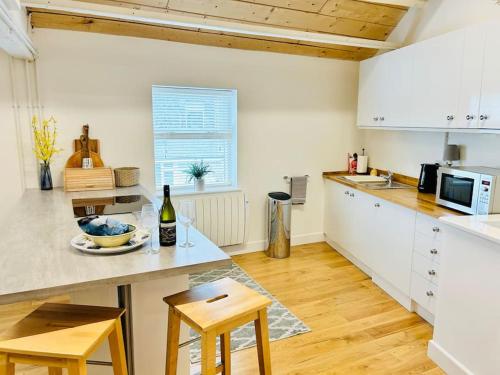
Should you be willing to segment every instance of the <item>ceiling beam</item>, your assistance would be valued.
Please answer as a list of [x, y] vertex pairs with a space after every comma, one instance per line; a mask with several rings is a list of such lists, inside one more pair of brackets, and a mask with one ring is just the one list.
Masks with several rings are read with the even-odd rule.
[[306, 42], [328, 44], [387, 50], [399, 49], [399, 44], [389, 42], [322, 33], [319, 33], [297, 30], [220, 20], [154, 11], [133, 9], [119, 6], [98, 4], [71, 0], [21, 0], [22, 5], [31, 8], [73, 13], [90, 16], [109, 18], [133, 22], [137, 22], [154, 25], [186, 28], [225, 33], [233, 33], [250, 36], [275, 38]]
[[383, 5], [389, 5], [400, 6], [410, 8], [415, 6], [416, 7], [420, 7], [424, 6], [427, 2], [427, 0], [362, 0], [360, 1], [366, 2]]

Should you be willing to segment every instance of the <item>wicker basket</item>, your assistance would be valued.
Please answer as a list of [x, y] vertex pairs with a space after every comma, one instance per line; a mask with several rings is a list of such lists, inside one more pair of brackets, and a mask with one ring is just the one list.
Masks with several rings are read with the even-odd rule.
[[114, 169], [115, 177], [115, 185], [118, 187], [125, 187], [134, 186], [139, 184], [139, 176], [140, 172], [139, 168], [135, 167], [123, 167]]

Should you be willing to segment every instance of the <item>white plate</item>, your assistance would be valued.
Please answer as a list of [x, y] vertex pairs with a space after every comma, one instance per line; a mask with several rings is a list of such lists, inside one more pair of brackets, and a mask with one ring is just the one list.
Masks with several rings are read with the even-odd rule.
[[141, 230], [137, 230], [137, 231], [129, 242], [130, 243], [117, 247], [112, 247], [106, 248], [102, 247], [98, 248], [91, 248], [95, 245], [93, 241], [88, 238], [83, 232], [71, 240], [71, 246], [84, 253], [104, 255], [105, 254], [115, 254], [127, 252], [138, 248], [148, 241], [149, 237], [149, 233], [145, 231]]

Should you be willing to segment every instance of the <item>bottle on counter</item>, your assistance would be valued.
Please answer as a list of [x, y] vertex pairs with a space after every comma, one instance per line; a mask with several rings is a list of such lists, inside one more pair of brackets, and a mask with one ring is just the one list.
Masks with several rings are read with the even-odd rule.
[[164, 185], [164, 197], [163, 204], [160, 211], [159, 216], [159, 237], [161, 246], [172, 246], [176, 244], [176, 217], [175, 210], [171, 202], [170, 195], [170, 189], [169, 185]]

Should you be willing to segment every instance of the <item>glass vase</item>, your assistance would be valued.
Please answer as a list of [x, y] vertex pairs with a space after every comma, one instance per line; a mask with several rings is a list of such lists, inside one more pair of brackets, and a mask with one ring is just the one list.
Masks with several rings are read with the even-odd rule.
[[51, 173], [50, 168], [50, 164], [42, 163], [40, 165], [40, 186], [41, 190], [51, 190], [53, 189]]

